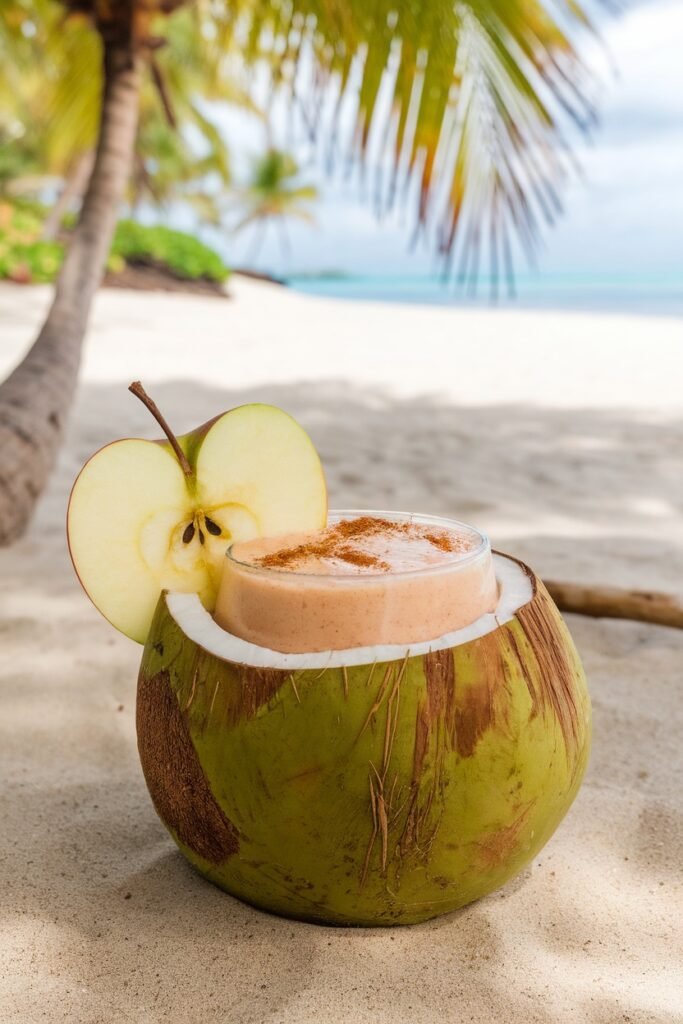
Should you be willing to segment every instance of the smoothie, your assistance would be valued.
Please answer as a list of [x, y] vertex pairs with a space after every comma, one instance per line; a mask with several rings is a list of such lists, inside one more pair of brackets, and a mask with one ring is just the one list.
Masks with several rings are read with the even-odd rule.
[[288, 654], [427, 641], [461, 628], [496, 608], [498, 594], [488, 540], [476, 530], [457, 521], [396, 513], [348, 513], [331, 513], [328, 527], [320, 531], [259, 539], [234, 545], [227, 553], [215, 611], [215, 621], [229, 632], [264, 647]]

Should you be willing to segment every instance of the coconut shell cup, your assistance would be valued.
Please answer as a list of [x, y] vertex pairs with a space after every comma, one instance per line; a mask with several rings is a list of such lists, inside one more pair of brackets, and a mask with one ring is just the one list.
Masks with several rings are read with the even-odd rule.
[[542, 583], [526, 566], [504, 555], [494, 555], [501, 600], [495, 613], [431, 643], [286, 656], [243, 641], [220, 629], [193, 594], [162, 594], [142, 658], [137, 699], [138, 746], [145, 778], [157, 812], [186, 858], [203, 876], [241, 900], [277, 914], [325, 924], [374, 926], [416, 923], [456, 909], [495, 890], [523, 869], [551, 837], [575, 798], [587, 764], [590, 741], [590, 704], [583, 669], [567, 628]]

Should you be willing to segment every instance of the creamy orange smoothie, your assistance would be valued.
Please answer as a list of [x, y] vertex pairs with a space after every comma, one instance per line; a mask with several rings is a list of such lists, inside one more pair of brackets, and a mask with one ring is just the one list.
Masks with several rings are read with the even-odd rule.
[[288, 654], [426, 641], [464, 627], [496, 607], [498, 595], [488, 540], [474, 528], [452, 520], [396, 513], [347, 513], [331, 513], [327, 529], [310, 533], [285, 535], [235, 544], [227, 553], [215, 611], [216, 622], [228, 631], [258, 645]]

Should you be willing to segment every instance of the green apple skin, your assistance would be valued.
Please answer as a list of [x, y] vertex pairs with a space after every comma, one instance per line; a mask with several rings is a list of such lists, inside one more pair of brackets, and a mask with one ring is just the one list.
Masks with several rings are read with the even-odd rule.
[[140, 643], [145, 643], [159, 594], [164, 589], [198, 593], [206, 608], [212, 609], [226, 550], [233, 542], [282, 533], [316, 530], [326, 525], [327, 497], [324, 475], [317, 452], [303, 429], [287, 413], [266, 404], [244, 405], [216, 417], [177, 439], [192, 471], [185, 474], [169, 440], [122, 439], [103, 447], [85, 464], [72, 489], [67, 516], [67, 539], [74, 567], [85, 590], [101, 613], [117, 628]]

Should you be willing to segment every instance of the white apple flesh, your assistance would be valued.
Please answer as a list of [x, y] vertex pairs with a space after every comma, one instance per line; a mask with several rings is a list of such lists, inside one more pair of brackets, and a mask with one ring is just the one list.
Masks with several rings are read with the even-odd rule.
[[102, 614], [118, 629], [139, 642], [145, 642], [161, 590], [197, 593], [207, 609], [212, 611], [225, 551], [231, 543], [256, 537], [323, 528], [326, 522], [327, 498], [324, 476], [317, 452], [304, 430], [287, 414], [271, 405], [253, 404], [234, 409], [176, 441], [187, 460], [184, 470], [170, 442], [127, 438], [105, 446], [86, 463], [73, 486], [67, 517], [67, 533], [72, 560], [83, 587]]

